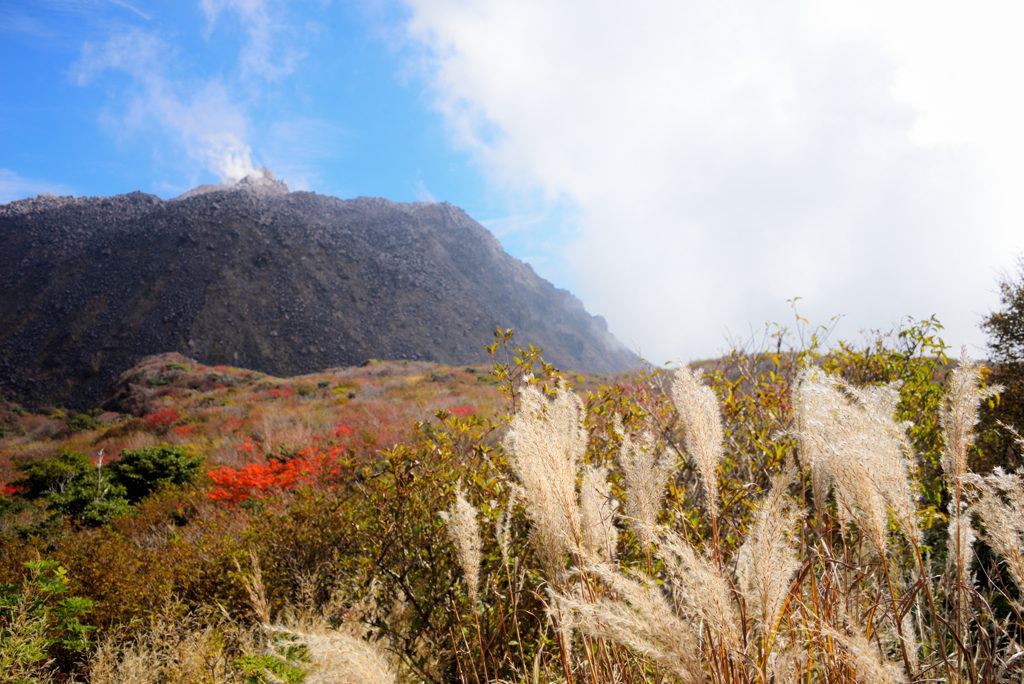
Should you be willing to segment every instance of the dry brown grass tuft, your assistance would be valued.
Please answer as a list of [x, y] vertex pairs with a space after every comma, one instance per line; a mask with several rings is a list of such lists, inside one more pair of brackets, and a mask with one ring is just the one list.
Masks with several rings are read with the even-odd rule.
[[162, 684], [166, 682], [213, 682], [240, 683], [244, 681], [233, 662], [242, 655], [259, 653], [264, 650], [265, 638], [259, 627], [245, 627], [216, 614], [204, 615], [184, 612], [180, 606], [169, 606], [165, 612], [152, 617], [147, 628], [128, 641], [123, 640], [115, 632], [99, 644], [90, 661], [90, 684]]

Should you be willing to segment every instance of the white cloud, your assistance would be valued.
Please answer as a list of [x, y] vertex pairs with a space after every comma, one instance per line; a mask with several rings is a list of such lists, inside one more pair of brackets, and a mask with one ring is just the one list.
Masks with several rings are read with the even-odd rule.
[[13, 170], [0, 168], [0, 204], [4, 204], [18, 200], [36, 196], [40, 194], [49, 193], [56, 195], [72, 195], [72, 190], [67, 186], [38, 179], [23, 177]]
[[351, 131], [331, 121], [310, 117], [299, 117], [275, 122], [267, 127], [260, 137], [261, 158], [279, 179], [286, 179], [291, 190], [309, 190], [316, 188], [323, 192], [328, 181], [322, 174], [323, 167], [343, 156], [353, 137]]
[[[211, 40], [218, 21], [226, 13], [239, 22], [246, 36], [238, 57], [238, 70], [233, 78], [181, 78], [176, 47], [162, 39], [157, 32], [128, 28], [102, 44], [86, 43], [71, 73], [80, 85], [88, 85], [106, 71], [120, 71], [132, 77], [129, 87], [111, 89], [121, 100], [120, 106], [109, 107], [101, 117], [117, 137], [134, 136], [153, 131], [183, 148], [189, 159], [219, 176], [222, 182], [236, 181], [256, 171], [251, 145], [253, 134], [249, 114], [260, 99], [258, 84], [292, 74], [303, 53], [295, 47], [300, 37], [287, 16], [285, 4], [274, 0], [199, 0], [207, 22], [207, 39]], [[313, 174], [292, 156], [277, 155], [282, 167], [302, 188]], [[272, 153], [281, 136], [280, 125], [272, 125], [267, 141]], [[149, 18], [134, 6], [120, 0], [108, 0], [114, 4]], [[310, 121], [296, 121], [296, 129], [309, 130]], [[66, 4], [78, 6], [83, 0], [61, 0]], [[191, 171], [193, 183], [198, 180], [198, 173]], [[92, 6], [97, 0], [90, 0], [84, 4]]]
[[987, 211], [982, 154], [973, 146], [937, 146], [918, 135], [919, 102], [892, 94], [901, 77], [899, 57], [860, 35], [830, 33], [797, 2], [607, 2], [528, 0], [508, 4], [469, 0], [405, 0], [412, 11], [408, 34], [425, 48], [431, 88], [457, 142], [472, 150], [496, 183], [514, 192], [536, 188], [578, 210], [577, 240], [563, 252], [574, 266], [574, 288], [592, 311], [607, 316], [612, 331], [656, 361], [712, 355], [723, 346], [723, 330], [740, 333], [769, 319], [787, 322], [789, 298], [802, 296], [801, 312], [819, 322], [844, 313], [846, 335], [866, 327], [886, 327], [908, 314], [921, 318], [936, 314], [947, 326], [949, 343], [980, 341], [975, 323], [991, 298], [993, 278], [1008, 245]]
[[219, 80], [185, 84], [166, 77], [167, 65], [175, 58], [172, 48], [154, 34], [133, 29], [99, 46], [87, 43], [73, 71], [79, 85], [87, 85], [106, 70], [123, 71], [133, 78], [124, 109], [116, 113], [108, 112], [105, 117], [110, 129], [119, 135], [136, 134], [155, 125], [160, 131], [177, 139], [189, 156], [225, 181], [239, 180], [254, 171], [251, 149], [248, 143], [248, 123], [243, 109], [233, 99], [227, 87]]
[[228, 12], [235, 15], [246, 31], [249, 40], [239, 55], [244, 77], [258, 76], [271, 81], [293, 73], [297, 63], [304, 55], [287, 39], [294, 38], [295, 31], [287, 20], [284, 4], [267, 0], [201, 0], [200, 4], [207, 21], [207, 36], [211, 35], [221, 14]]
[[148, 14], [142, 11], [135, 6], [121, 0], [110, 0], [111, 3], [117, 6], [128, 10], [146, 21], [149, 21], [153, 18]]
[[435, 197], [426, 186], [422, 180], [418, 180], [414, 182], [415, 196], [418, 202], [434, 203], [438, 202]]
[[500, 239], [509, 236], [534, 229], [543, 224], [547, 217], [542, 214], [535, 214], [531, 215], [516, 215], [491, 219], [483, 219], [478, 221], [496, 237]]

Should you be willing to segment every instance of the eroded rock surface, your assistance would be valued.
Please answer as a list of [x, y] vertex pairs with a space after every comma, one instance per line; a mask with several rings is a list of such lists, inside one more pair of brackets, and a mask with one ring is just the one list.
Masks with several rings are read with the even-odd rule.
[[461, 210], [446, 203], [400, 204], [374, 198], [348, 200], [289, 190], [271, 176], [228, 188], [214, 186], [167, 201], [139, 192], [107, 198], [37, 197], [0, 206], [0, 392], [30, 405], [63, 403], [74, 408], [96, 405], [119, 375], [147, 355], [176, 351], [207, 364], [231, 364], [284, 377], [363, 362], [367, 358], [424, 360], [450, 364], [485, 362], [495, 324], [517, 329], [516, 342], [544, 347], [546, 359], [565, 369], [611, 372], [627, 369], [637, 358], [610, 335], [602, 317], [589, 315], [576, 297], [538, 277], [529, 266], [507, 255], [493, 236]]

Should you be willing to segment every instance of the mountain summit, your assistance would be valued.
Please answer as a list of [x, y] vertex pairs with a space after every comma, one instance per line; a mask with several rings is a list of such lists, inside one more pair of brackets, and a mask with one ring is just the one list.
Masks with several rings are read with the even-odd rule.
[[226, 181], [219, 185], [205, 184], [192, 189], [173, 199], [180, 200], [211, 192], [237, 190], [246, 190], [255, 194], [266, 196], [288, 194], [290, 191], [284, 179], [277, 180], [267, 167], [262, 167], [246, 176], [239, 181], [234, 182]]
[[530, 343], [545, 348], [545, 359], [565, 369], [602, 372], [623, 371], [638, 360], [609, 333], [603, 318], [587, 314], [580, 300], [537, 276], [531, 267], [506, 254], [495, 237], [461, 210], [447, 203], [401, 204], [374, 198], [347, 200], [305, 192], [292, 192], [265, 170], [231, 186], [203, 186], [169, 201], [139, 192], [107, 198], [41, 197], [0, 205], [0, 393], [32, 405], [61, 402], [74, 408], [98, 404], [117, 377], [147, 355], [176, 351], [205, 363], [242, 366], [281, 376], [358, 364], [369, 358], [426, 360], [452, 364], [490, 362], [483, 346], [493, 340], [494, 325], [515, 328], [518, 346]]

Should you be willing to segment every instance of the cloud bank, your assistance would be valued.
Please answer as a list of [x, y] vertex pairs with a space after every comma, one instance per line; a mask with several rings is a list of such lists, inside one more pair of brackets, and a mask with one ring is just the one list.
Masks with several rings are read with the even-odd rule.
[[481, 0], [405, 0], [412, 14], [406, 30], [420, 47], [436, 107], [444, 113], [455, 141], [471, 151], [495, 183], [512, 190], [535, 189], [578, 210], [577, 238], [562, 255], [573, 266], [572, 285], [592, 311], [606, 315], [613, 332], [654, 361], [711, 356], [724, 346], [723, 333], [739, 336], [769, 319], [789, 323], [788, 299], [801, 296], [801, 313], [817, 322], [842, 313], [848, 337], [862, 328], [887, 328], [907, 314], [921, 319], [937, 313], [953, 343], [982, 341], [975, 324], [989, 302], [997, 263], [991, 254], [1005, 248], [985, 212], [976, 151], [968, 146], [925, 144], [911, 136], [920, 111], [892, 93], [899, 66], [884, 49], [858, 36], [823, 32], [798, 2], [692, 2], [599, 3], [577, 0], [492, 3]]

